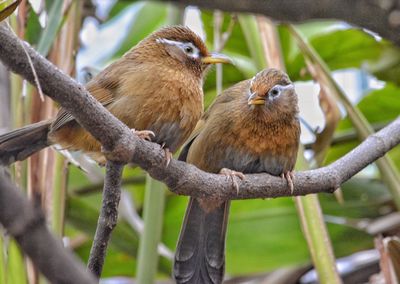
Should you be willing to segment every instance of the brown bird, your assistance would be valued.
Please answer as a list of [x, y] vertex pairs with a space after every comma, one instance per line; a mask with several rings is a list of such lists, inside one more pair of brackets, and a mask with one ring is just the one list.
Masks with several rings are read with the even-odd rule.
[[[288, 77], [284, 72], [274, 69], [265, 69], [250, 80], [243, 81], [224, 91], [209, 108], [197, 125], [193, 135], [182, 151], [180, 158], [207, 172], [225, 174], [234, 181], [236, 175], [243, 179], [245, 173], [259, 173], [264, 172], [286, 178], [289, 186], [293, 187], [291, 173], [294, 167], [297, 155], [300, 132], [297, 97], [293, 85]], [[176, 251], [174, 269], [174, 277], [178, 283], [221, 283], [223, 279], [225, 262], [224, 251], [230, 201], [191, 198], [188, 205]]]
[[[136, 133], [143, 138], [149, 138], [155, 134], [152, 140], [173, 152], [177, 150], [189, 136], [203, 112], [203, 92], [202, 87], [204, 75], [210, 64], [231, 62], [226, 56], [209, 53], [203, 41], [189, 28], [181, 26], [173, 26], [160, 29], [147, 37], [130, 50], [121, 58], [106, 68], [91, 80], [86, 86], [87, 90], [113, 114], [130, 128], [140, 130]], [[101, 145], [92, 135], [79, 125], [71, 114], [61, 108], [55, 119], [32, 124], [0, 136], [0, 161], [4, 164], [8, 164], [18, 160], [22, 160], [34, 153], [52, 144], [58, 144], [65, 149], [74, 150], [82, 150], [100, 163], [104, 163], [105, 159], [101, 151]]]

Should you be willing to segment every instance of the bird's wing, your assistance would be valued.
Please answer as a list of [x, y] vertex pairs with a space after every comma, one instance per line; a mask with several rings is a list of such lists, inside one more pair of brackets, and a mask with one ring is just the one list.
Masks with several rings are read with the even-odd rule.
[[[106, 70], [102, 74], [101, 79], [98, 75], [91, 81], [86, 85], [86, 88], [90, 93], [93, 96], [105, 107], [113, 102], [114, 102], [116, 90], [118, 87], [118, 82], [111, 73]], [[72, 114], [63, 108], [60, 109], [51, 127], [51, 131], [56, 131], [69, 122], [75, 120]]]
[[218, 95], [214, 101], [203, 115], [196, 125], [195, 129], [192, 132], [189, 138], [185, 143], [182, 148], [181, 152], [178, 159], [182, 161], [185, 161], [191, 145], [195, 139], [207, 125], [207, 122], [210, 116], [212, 116], [215, 110], [219, 109], [224, 108], [223, 104], [227, 104], [233, 101], [239, 97], [244, 95], [243, 94], [244, 85], [249, 84], [251, 80], [245, 80], [247, 81], [242, 81], [238, 83], [224, 91], [219, 95]]
[[210, 116], [214, 113], [216, 109], [224, 108], [224, 106], [223, 105], [231, 102], [243, 96], [243, 91], [250, 82], [250, 80], [246, 80], [238, 83], [222, 92], [221, 94], [217, 96], [213, 103], [212, 103], [204, 114], [201, 120], [207, 121]]

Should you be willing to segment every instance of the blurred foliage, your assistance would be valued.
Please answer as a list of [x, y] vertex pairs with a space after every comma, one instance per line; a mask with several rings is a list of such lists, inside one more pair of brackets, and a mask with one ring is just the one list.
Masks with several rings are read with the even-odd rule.
[[[310, 259], [306, 243], [300, 229], [298, 217], [291, 198], [280, 198], [271, 200], [250, 200], [236, 201], [232, 203], [227, 242], [227, 274], [234, 275], [269, 271], [281, 267], [309, 263]], [[367, 72], [385, 82], [384, 88], [377, 90], [367, 90], [357, 105], [371, 123], [388, 123], [399, 115], [400, 103], [400, 51], [390, 43], [366, 32], [343, 23], [331, 21], [321, 21], [298, 25], [299, 30], [303, 33], [332, 71], [350, 68]], [[371, 170], [355, 177], [342, 186], [345, 204], [339, 204], [332, 195], [322, 194], [320, 198], [325, 214], [345, 218], [374, 218], [382, 215], [390, 200], [390, 196], [386, 188], [376, 177], [376, 171]], [[158, 2], [124, 1], [116, 1], [109, 14], [108, 18], [99, 24], [99, 29], [112, 26], [119, 18], [129, 15], [123, 25], [116, 27], [118, 33], [124, 33], [124, 39], [103, 62], [109, 62], [119, 57], [150, 33], [167, 22], [167, 5]], [[101, 188], [98, 192], [76, 196], [73, 190], [91, 184], [94, 178], [71, 165], [68, 186], [69, 190], [66, 211], [66, 234], [72, 241], [81, 235], [87, 236], [87, 240], [76, 246], [75, 250], [83, 260], [87, 260], [101, 202]], [[104, 268], [104, 277], [124, 275], [135, 276], [136, 256], [139, 233], [127, 222], [121, 218], [113, 235]], [[257, 64], [251, 56], [251, 48], [245, 38], [243, 30], [244, 26], [236, 23], [222, 52], [232, 57], [237, 64], [223, 67], [223, 83], [224, 89], [241, 80], [248, 79], [257, 72]], [[337, 258], [360, 250], [373, 247], [373, 238], [361, 230], [341, 224], [327, 224]], [[47, 18], [54, 21], [51, 31], [40, 26], [38, 16], [31, 8], [27, 15], [26, 40], [39, 47], [44, 40], [43, 51], [45, 55], [63, 21], [60, 6], [56, 6], [57, 2], [48, 1], [48, 9], [60, 16]], [[162, 240], [170, 249], [174, 250], [188, 198], [168, 194], [165, 210], [163, 235]], [[283, 54], [289, 75], [293, 81], [300, 81], [310, 80], [302, 55], [285, 27], [279, 27], [279, 33]], [[202, 11], [201, 18], [209, 49], [213, 48], [213, 13], [209, 11]], [[336, 160], [356, 146], [357, 142], [349, 141], [330, 148], [326, 163]], [[123, 187], [131, 194], [138, 212], [142, 212], [144, 184], [127, 185]], [[211, 69], [204, 86], [206, 106], [215, 98], [215, 72]], [[163, 257], [159, 266], [159, 272], [162, 277], [170, 277], [171, 262]], [[143, 172], [137, 168], [127, 168], [124, 172], [124, 177], [143, 176]], [[400, 151], [399, 146], [389, 153], [400, 170]], [[337, 129], [338, 133], [353, 128], [345, 116]], [[226, 13], [223, 20], [222, 31], [226, 30], [231, 20], [231, 15]]]
[[[358, 104], [359, 109], [361, 110], [371, 124], [374, 123], [388, 123], [394, 119], [397, 118], [400, 112], [400, 87], [396, 86], [393, 82], [389, 82], [381, 89], [368, 91], [363, 98]], [[330, 148], [327, 156], [326, 163], [329, 163], [348, 152], [358, 144], [356, 141], [350, 141], [347, 143], [343, 143]], [[389, 154], [395, 163], [398, 169], [400, 170], [400, 151], [399, 147], [396, 147], [390, 151]], [[337, 129], [338, 133], [351, 129], [351, 123], [348, 118], [344, 118], [340, 123]]]

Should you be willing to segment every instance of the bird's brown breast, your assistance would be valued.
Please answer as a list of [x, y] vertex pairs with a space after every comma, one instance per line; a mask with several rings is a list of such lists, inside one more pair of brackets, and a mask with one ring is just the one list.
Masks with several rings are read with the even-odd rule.
[[233, 95], [226, 103], [214, 104], [204, 124], [203, 129], [190, 147], [188, 154], [187, 161], [192, 163], [204, 170], [212, 172], [219, 172], [221, 168], [228, 168], [246, 173], [267, 172], [276, 175], [292, 170], [295, 164], [299, 140], [300, 128], [296, 113], [290, 114], [278, 111], [271, 114], [259, 107], [248, 107], [245, 91]]

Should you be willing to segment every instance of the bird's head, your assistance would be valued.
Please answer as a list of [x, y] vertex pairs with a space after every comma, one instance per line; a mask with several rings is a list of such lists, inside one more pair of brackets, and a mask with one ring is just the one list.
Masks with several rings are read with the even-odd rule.
[[221, 63], [232, 63], [230, 59], [225, 55], [209, 52], [201, 38], [189, 28], [182, 26], [170, 26], [161, 29], [155, 32], [141, 42], [138, 47], [140, 49], [138, 53], [146, 53], [146, 56], [150, 56], [158, 61], [163, 65], [168, 64], [176, 68], [194, 73], [198, 75], [202, 76], [207, 68], [212, 64]]
[[293, 83], [290, 80], [287, 74], [282, 71], [271, 68], [269, 69], [265, 69], [254, 76], [250, 82], [248, 101], [248, 105], [253, 108], [263, 107], [271, 110], [280, 107], [282, 111], [292, 112], [297, 110], [297, 95], [295, 91]]

